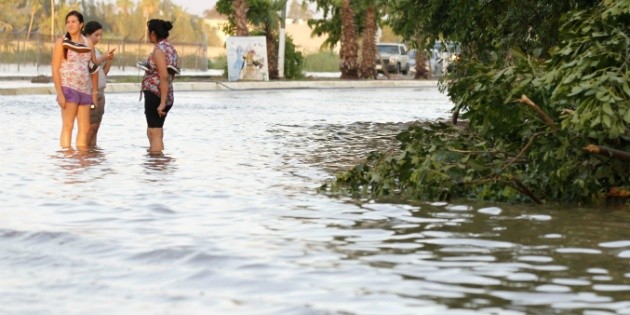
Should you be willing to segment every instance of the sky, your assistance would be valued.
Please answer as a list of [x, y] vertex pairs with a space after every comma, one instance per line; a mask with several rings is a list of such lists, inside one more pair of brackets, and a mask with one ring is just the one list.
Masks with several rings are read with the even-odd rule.
[[195, 15], [202, 16], [204, 11], [212, 8], [216, 5], [216, 0], [170, 0], [175, 4], [180, 6], [190, 13]]

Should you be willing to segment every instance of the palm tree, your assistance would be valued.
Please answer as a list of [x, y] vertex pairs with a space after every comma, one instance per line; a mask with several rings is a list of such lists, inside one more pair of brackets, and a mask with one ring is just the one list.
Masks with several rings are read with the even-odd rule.
[[40, 3], [37, 1], [32, 1], [31, 5], [29, 26], [28, 29], [27, 34], [27, 38], [25, 39], [29, 40], [30, 39], [30, 35], [32, 31], [32, 30], [34, 19], [35, 14], [42, 8]]
[[[145, 28], [146, 26], [147, 21], [148, 23], [150, 17], [157, 12], [158, 7], [158, 3], [154, 0], [141, 0], [140, 5], [141, 8], [144, 15], [145, 21]], [[145, 36], [145, 39], [148, 43], [148, 36], [144, 35], [142, 36]]]
[[341, 19], [342, 17], [341, 44], [340, 55], [341, 59], [340, 70], [342, 79], [358, 79], [358, 68], [357, 59], [358, 59], [355, 24], [354, 23], [354, 15], [350, 4], [350, 0], [343, 0], [342, 5]]
[[129, 14], [134, 5], [133, 0], [116, 0], [116, 4], [119, 10], [119, 12], [126, 16], [127, 15]]
[[377, 79], [377, 72], [375, 68], [376, 64], [376, 42], [377, 20], [377, 16], [376, 14], [377, 10], [375, 2], [372, 0], [368, 5], [365, 14], [365, 24], [364, 26], [361, 50], [361, 63], [359, 69], [359, 76], [362, 78], [370, 78]]
[[429, 78], [430, 71], [431, 70], [427, 71], [426, 66], [425, 47], [424, 38], [420, 29], [416, 36], [416, 43], [418, 48], [416, 55], [416, 71], [414, 79], [418, 79], [422, 78], [427, 79]]
[[234, 13], [234, 17], [236, 28], [236, 36], [248, 36], [249, 32], [247, 26], [247, 14], [249, 7], [247, 0], [234, 0], [232, 4]]
[[299, 3], [298, 0], [292, 0], [289, 9], [288, 17], [291, 19], [300, 20], [307, 20], [311, 18], [312, 14], [308, 9], [306, 5], [306, 2], [302, 1], [303, 2]]
[[269, 72], [270, 79], [278, 79], [279, 77], [278, 43], [279, 37], [278, 29], [281, 22], [281, 18], [277, 13], [285, 9], [287, 4], [287, 0], [273, 0], [267, 12], [267, 18], [264, 24], [265, 25], [264, 30], [265, 31], [267, 47]]

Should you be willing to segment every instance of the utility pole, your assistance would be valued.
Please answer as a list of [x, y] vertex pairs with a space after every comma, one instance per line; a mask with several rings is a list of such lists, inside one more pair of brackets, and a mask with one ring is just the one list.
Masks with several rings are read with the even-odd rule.
[[286, 38], [285, 31], [286, 11], [287, 1], [285, 1], [283, 7], [281, 14], [280, 25], [279, 41], [278, 64], [278, 74], [279, 78], [284, 78], [285, 51], [285, 36]]
[[55, 15], [54, 0], [51, 0], [51, 39], [54, 43], [54, 25]]

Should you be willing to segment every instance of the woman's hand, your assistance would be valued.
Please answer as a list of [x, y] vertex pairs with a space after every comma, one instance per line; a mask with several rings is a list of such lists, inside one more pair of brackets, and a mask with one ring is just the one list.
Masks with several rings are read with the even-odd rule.
[[98, 105], [98, 101], [99, 95], [98, 91], [96, 91], [92, 93], [92, 104], [96, 105], [97, 103]]
[[61, 109], [65, 109], [66, 102], [65, 97], [62, 93], [58, 93], [60, 94], [57, 94], [57, 101], [58, 105]]
[[116, 49], [117, 48], [112, 48], [114, 49], [109, 50], [105, 55], [106, 60], [112, 61], [114, 58], [114, 53]]
[[166, 116], [165, 107], [166, 109], [166, 104], [161, 102], [157, 109], [158, 115], [160, 117], [164, 117]]

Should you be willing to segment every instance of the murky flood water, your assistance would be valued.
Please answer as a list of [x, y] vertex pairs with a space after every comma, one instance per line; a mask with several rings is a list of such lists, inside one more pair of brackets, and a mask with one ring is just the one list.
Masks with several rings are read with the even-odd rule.
[[627, 210], [497, 204], [425, 203], [414, 205], [383, 204], [334, 199], [318, 194], [315, 189], [342, 167], [351, 165], [368, 151], [391, 144], [387, 141], [409, 121], [448, 117], [449, 101], [434, 89], [306, 90], [176, 93], [176, 104], [167, 121], [164, 156], [146, 156], [145, 124], [137, 94], [110, 94], [97, 150], [85, 154], [58, 151], [60, 116], [52, 95], [0, 97], [0, 123], [4, 131], [0, 169], [0, 314], [547, 314], [630, 314], [630, 214]]

